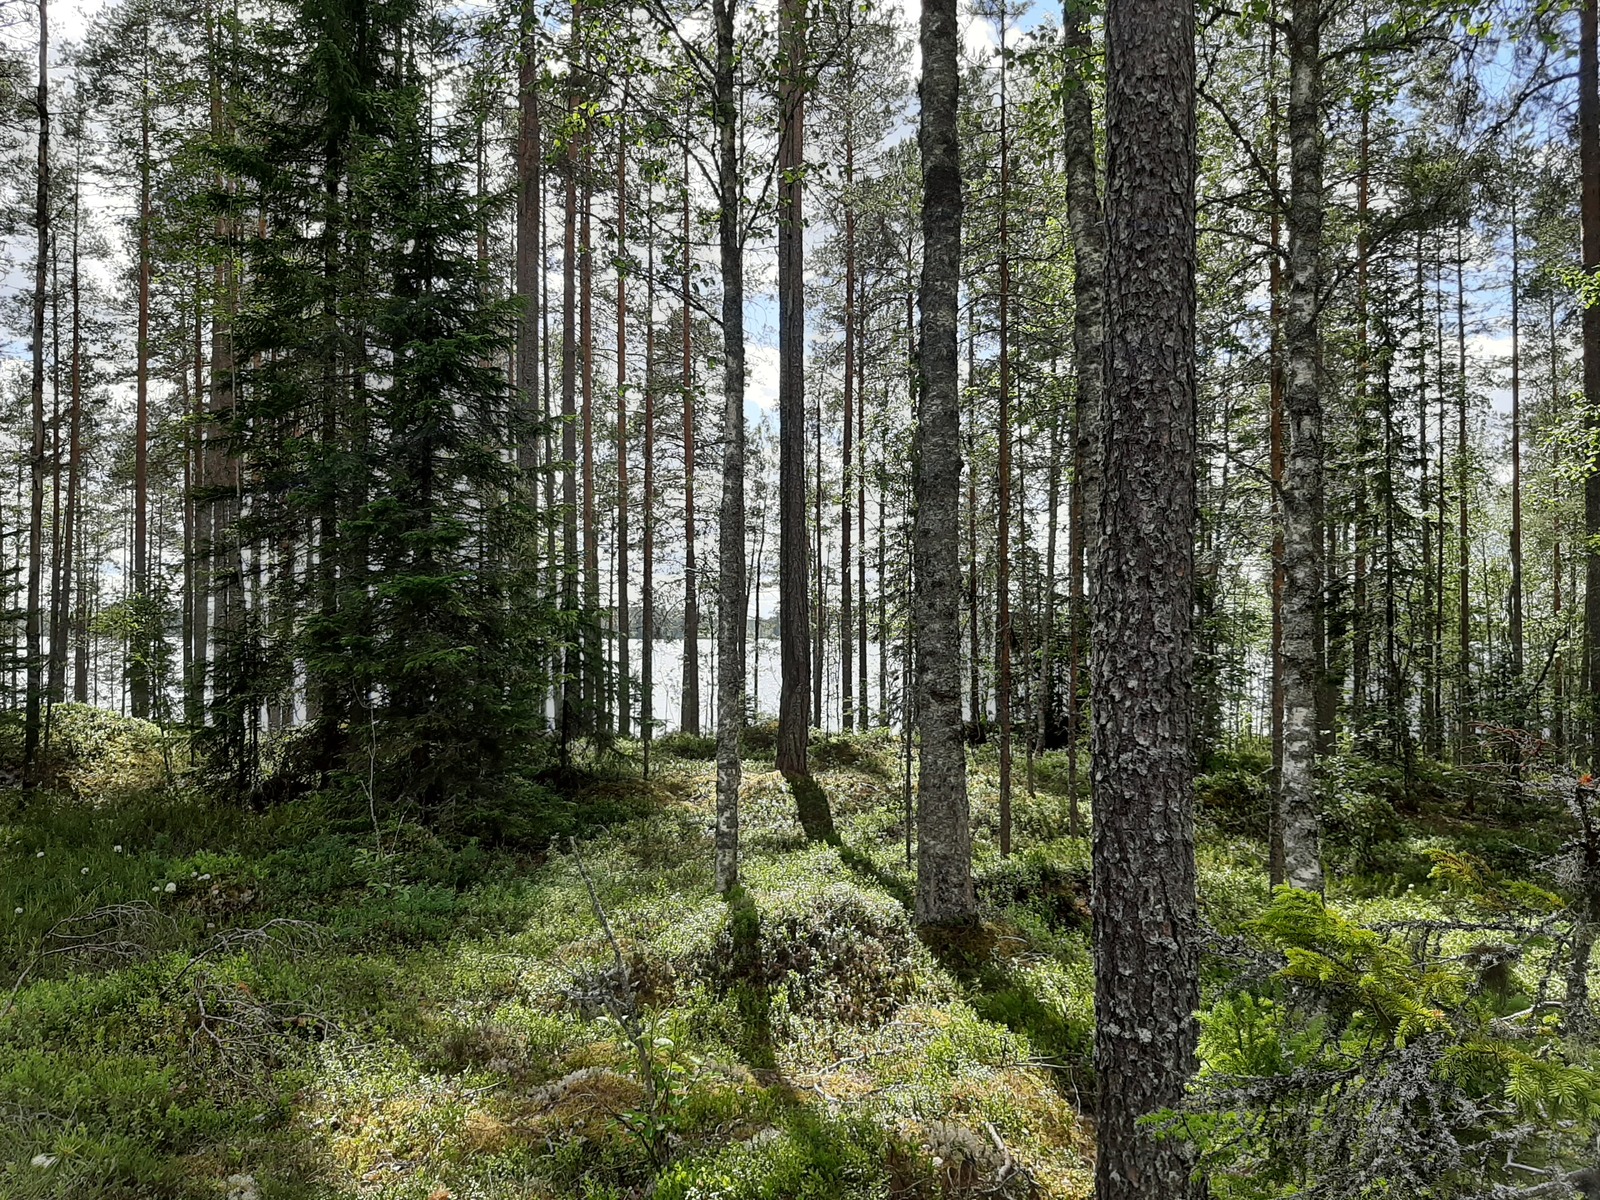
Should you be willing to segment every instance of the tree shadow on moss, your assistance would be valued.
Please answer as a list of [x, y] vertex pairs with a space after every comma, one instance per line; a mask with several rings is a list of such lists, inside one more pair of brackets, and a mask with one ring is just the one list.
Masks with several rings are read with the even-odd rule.
[[762, 964], [761, 913], [752, 896], [741, 887], [735, 887], [724, 897], [729, 909], [732, 940], [732, 987], [740, 1028], [738, 1049], [742, 1060], [753, 1070], [776, 1071], [777, 1065], [771, 1015], [771, 995]]
[[[960, 984], [967, 999], [979, 1016], [1026, 1036], [1040, 1064], [1049, 1068], [1064, 1093], [1080, 1099], [1092, 1089], [1092, 1029], [1071, 1021], [1041, 996], [1039, 990], [1002, 950], [1017, 939], [1017, 931], [986, 919], [965, 923], [915, 926], [918, 938], [940, 965]], [[889, 872], [866, 852], [841, 844], [838, 851], [845, 866], [890, 894], [910, 913], [914, 913], [913, 884]]]

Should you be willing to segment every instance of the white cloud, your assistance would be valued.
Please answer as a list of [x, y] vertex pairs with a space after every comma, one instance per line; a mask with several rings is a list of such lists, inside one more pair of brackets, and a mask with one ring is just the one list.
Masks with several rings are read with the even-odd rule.
[[759, 413], [774, 411], [777, 407], [779, 360], [778, 352], [775, 347], [746, 342], [746, 359], [748, 379], [745, 397], [746, 401], [747, 417], [755, 418]]

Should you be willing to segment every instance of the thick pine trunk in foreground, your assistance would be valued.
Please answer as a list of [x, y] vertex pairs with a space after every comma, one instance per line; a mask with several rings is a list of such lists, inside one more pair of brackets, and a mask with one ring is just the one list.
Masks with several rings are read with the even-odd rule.
[[1285, 341], [1287, 375], [1284, 395], [1287, 441], [1283, 487], [1285, 585], [1283, 606], [1284, 688], [1284, 742], [1279, 802], [1287, 883], [1318, 892], [1323, 886], [1316, 776], [1319, 689], [1322, 679], [1324, 477], [1318, 303], [1323, 217], [1320, 32], [1322, 0], [1296, 0], [1290, 31], [1290, 97], [1288, 117], [1291, 160], [1291, 183]]
[[1195, 246], [1194, 13], [1191, 0], [1112, 0], [1107, 11], [1108, 132], [1106, 318], [1106, 387], [1100, 434], [1103, 474], [1095, 568], [1092, 685], [1094, 742], [1093, 909], [1095, 931], [1097, 1120], [1096, 1200], [1178, 1200], [1204, 1192], [1190, 1181], [1193, 1155], [1181, 1139], [1154, 1137], [1139, 1118], [1180, 1103], [1194, 1062], [1199, 994], [1191, 752], [1196, 439], [1194, 382]]
[[958, 524], [961, 463], [957, 353], [957, 296], [960, 278], [962, 202], [957, 117], [959, 99], [958, 28], [955, 0], [924, 0], [920, 30], [923, 68], [919, 141], [924, 186], [922, 218], [924, 250], [920, 295], [921, 319], [916, 437], [914, 549], [917, 717], [921, 740], [919, 788], [916, 917], [924, 925], [971, 922], [976, 914], [961, 715]]
[[746, 610], [744, 539], [745, 526], [744, 319], [743, 263], [734, 58], [734, 0], [713, 0], [716, 49], [714, 116], [718, 141], [718, 226], [722, 292], [724, 435], [719, 543], [719, 580], [717, 637], [717, 776], [715, 862], [717, 889], [726, 894], [738, 884], [738, 795], [742, 772], [741, 745], [744, 722], [744, 650]]

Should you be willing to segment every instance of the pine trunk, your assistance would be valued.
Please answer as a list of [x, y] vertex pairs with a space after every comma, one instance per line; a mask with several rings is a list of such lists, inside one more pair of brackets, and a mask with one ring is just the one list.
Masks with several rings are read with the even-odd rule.
[[803, 163], [802, 35], [795, 27], [799, 14], [796, 0], [784, 0], [779, 9], [781, 55], [778, 212], [779, 460], [779, 560], [780, 680], [776, 766], [794, 786], [808, 777], [807, 743], [812, 719], [811, 612], [808, 571], [809, 553], [806, 514], [804, 347], [805, 329], [802, 186], [799, 174]]
[[924, 0], [920, 25], [922, 64], [919, 145], [923, 179], [920, 362], [916, 423], [914, 549], [917, 710], [922, 749], [919, 778], [916, 919], [926, 925], [969, 923], [976, 918], [961, 708], [958, 527], [961, 461], [957, 343], [957, 298], [960, 279], [963, 200], [957, 122], [959, 99], [958, 46], [960, 37], [955, 0]]
[[[1600, 270], [1600, 63], [1597, 59], [1597, 0], [1581, 0], [1579, 87], [1582, 267], [1591, 276]], [[1585, 599], [1584, 604], [1585, 666], [1590, 706], [1588, 736], [1590, 773], [1600, 771], [1600, 656], [1600, 471], [1589, 471], [1585, 484]], [[1583, 310], [1583, 384], [1587, 427], [1593, 436], [1600, 435], [1600, 306], [1590, 304]]]
[[745, 570], [744, 284], [734, 45], [734, 0], [713, 0], [716, 51], [713, 107], [718, 143], [718, 228], [722, 290], [724, 432], [719, 540], [717, 761], [715, 872], [717, 889], [726, 896], [738, 885], [738, 795], [740, 786], [745, 682], [744, 651], [746, 607]]
[[1194, 1151], [1182, 1138], [1158, 1136], [1140, 1122], [1152, 1113], [1181, 1106], [1195, 1059], [1199, 989], [1198, 926], [1192, 804], [1192, 626], [1196, 502], [1194, 9], [1186, 0], [1113, 0], [1107, 9], [1106, 384], [1099, 441], [1104, 469], [1095, 567], [1092, 682], [1094, 741], [1093, 912], [1095, 928], [1097, 1123], [1096, 1200], [1203, 1197], [1204, 1185], [1191, 1178]]
[[700, 733], [698, 572], [697, 567], [694, 492], [695, 445], [694, 391], [691, 310], [691, 224], [689, 158], [686, 130], [683, 148], [682, 319], [682, 352], [685, 563], [684, 567], [683, 650], [680, 726], [683, 732], [695, 735]]
[[617, 530], [615, 554], [616, 592], [616, 638], [618, 651], [616, 685], [616, 731], [625, 738], [631, 733], [630, 709], [629, 510], [627, 391], [627, 272], [624, 265], [627, 251], [627, 142], [619, 125], [617, 144], [617, 164], [616, 385], [617, 442], [616, 446]]
[[44, 360], [45, 314], [50, 233], [50, 116], [48, 81], [49, 32], [47, 0], [38, 0], [38, 59], [35, 113], [38, 124], [34, 221], [36, 233], [36, 253], [31, 332], [31, 382], [30, 393], [32, 425], [29, 459], [31, 480], [29, 510], [27, 586], [25, 627], [26, 679], [22, 781], [24, 792], [31, 793], [41, 781], [38, 757], [43, 686], [41, 653], [42, 617], [43, 500], [46, 450], [44, 395], [45, 373]]

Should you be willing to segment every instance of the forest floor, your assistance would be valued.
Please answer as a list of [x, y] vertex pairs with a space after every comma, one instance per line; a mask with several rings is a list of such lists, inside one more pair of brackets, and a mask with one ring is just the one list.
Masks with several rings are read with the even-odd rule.
[[[710, 819], [714, 773], [703, 742], [668, 738], [644, 783], [634, 762], [562, 799], [534, 789], [508, 812], [456, 814], [451, 835], [380, 818], [348, 798], [309, 797], [255, 815], [211, 800], [174, 763], [153, 727], [71, 707], [56, 714], [62, 791], [23, 807], [0, 802], [0, 1197], [457, 1200], [560, 1197], [707, 1200], [985, 1195], [1087, 1197], [1092, 1173], [1087, 839], [1069, 837], [1060, 761], [1042, 759], [1034, 795], [1019, 785], [1014, 856], [998, 858], [994, 764], [980, 753], [972, 777], [982, 927], [965, 941], [924, 944], [912, 929], [898, 747], [886, 733], [821, 739], [812, 753], [841, 829], [840, 847], [805, 843], [784, 781], [752, 752], [743, 795], [743, 892], [725, 901], [712, 891]], [[1385, 797], [1385, 779], [1348, 780], [1351, 801], [1329, 828], [1339, 905], [1363, 921], [1428, 911], [1430, 847], [1466, 848], [1509, 870], [1551, 850], [1559, 836], [1550, 821], [1473, 814], [1471, 789], [1434, 781], [1431, 797]], [[1234, 930], [1268, 902], [1261, 844], [1242, 834], [1264, 824], [1263, 762], [1245, 755], [1201, 780], [1203, 912], [1213, 929]], [[584, 870], [620, 945], [638, 1007], [629, 1008]]]

